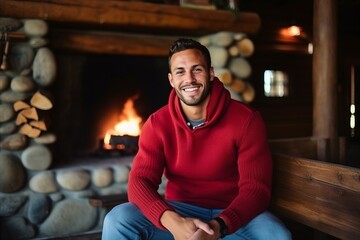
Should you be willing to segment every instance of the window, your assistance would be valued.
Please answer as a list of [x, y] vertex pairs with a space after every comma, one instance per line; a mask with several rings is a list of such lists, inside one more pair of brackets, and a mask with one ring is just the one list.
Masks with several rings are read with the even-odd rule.
[[264, 93], [266, 97], [284, 97], [288, 96], [289, 91], [288, 90], [288, 77], [286, 73], [282, 71], [274, 70], [265, 70], [264, 75]]

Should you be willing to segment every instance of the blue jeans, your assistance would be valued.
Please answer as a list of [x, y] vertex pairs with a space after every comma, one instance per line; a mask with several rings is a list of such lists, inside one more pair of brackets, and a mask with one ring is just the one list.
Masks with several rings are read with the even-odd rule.
[[[131, 203], [123, 203], [113, 208], [105, 217], [103, 225], [102, 240], [172, 240], [174, 239], [170, 232], [162, 230], [153, 225], [142, 213], [136, 206]], [[269, 212], [265, 211], [257, 216], [244, 226], [232, 234], [225, 237], [224, 240], [291, 240], [291, 234], [278, 218]], [[169, 201], [167, 202], [181, 215], [185, 217], [192, 217], [201, 219], [206, 222], [217, 216], [223, 209], [208, 209], [199, 207], [189, 204], [179, 202]]]

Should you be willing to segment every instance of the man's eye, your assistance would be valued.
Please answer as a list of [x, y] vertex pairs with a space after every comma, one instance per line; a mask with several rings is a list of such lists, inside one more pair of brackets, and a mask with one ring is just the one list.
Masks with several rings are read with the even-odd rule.
[[197, 73], [202, 72], [202, 68], [195, 68], [193, 71]]
[[176, 71], [175, 74], [177, 75], [181, 75], [185, 72], [183, 71]]

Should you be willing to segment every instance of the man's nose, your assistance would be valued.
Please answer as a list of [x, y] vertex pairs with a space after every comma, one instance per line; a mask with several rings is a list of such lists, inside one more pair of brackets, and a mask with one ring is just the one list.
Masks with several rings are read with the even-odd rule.
[[190, 82], [196, 82], [195, 74], [191, 71], [189, 71], [188, 74], [188, 76], [187, 76]]

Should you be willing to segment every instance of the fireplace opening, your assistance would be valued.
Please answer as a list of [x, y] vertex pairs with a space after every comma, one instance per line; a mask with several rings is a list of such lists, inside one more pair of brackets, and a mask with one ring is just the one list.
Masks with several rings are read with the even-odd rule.
[[109, 155], [131, 154], [135, 154], [138, 149], [138, 138], [140, 134], [143, 123], [143, 119], [138, 114], [134, 106], [134, 102], [138, 99], [138, 95], [126, 100], [123, 109], [118, 118], [112, 127], [108, 128], [106, 124], [104, 137], [100, 139], [100, 143], [98, 147], [98, 153]]
[[[121, 154], [134, 154], [136, 150], [133, 145], [137, 142], [137, 138], [127, 134], [123, 137], [113, 136], [111, 151], [106, 151], [103, 141], [108, 130], [113, 128], [119, 122], [119, 118], [122, 114], [127, 101], [132, 100], [134, 110], [142, 120], [140, 126], [145, 122], [149, 115], [167, 103], [171, 87], [167, 78], [168, 66], [167, 57], [116, 55], [107, 55], [89, 54], [77, 56], [59, 53], [63, 66], [59, 65], [59, 73], [56, 91], [58, 102], [56, 122], [58, 139], [57, 143], [56, 156], [60, 158], [57, 162], [65, 163], [79, 158], [94, 157], [101, 157], [109, 152], [112, 157]], [[127, 150], [122, 149], [123, 145], [130, 144]]]
[[[82, 79], [83, 90], [82, 94], [83, 98], [83, 113], [81, 117], [83, 123], [79, 130], [76, 150], [76, 154], [87, 155], [95, 152], [99, 147], [99, 141], [102, 141], [105, 136], [108, 129], [113, 129], [115, 125], [120, 121], [119, 117], [122, 113], [128, 100], [132, 99], [134, 109], [143, 121], [155, 110], [166, 104], [167, 99], [169, 92], [169, 84], [167, 78], [167, 59], [150, 57], [122, 56], [111, 56], [101, 57], [91, 57], [85, 66]], [[131, 137], [124, 137], [124, 140]]]

